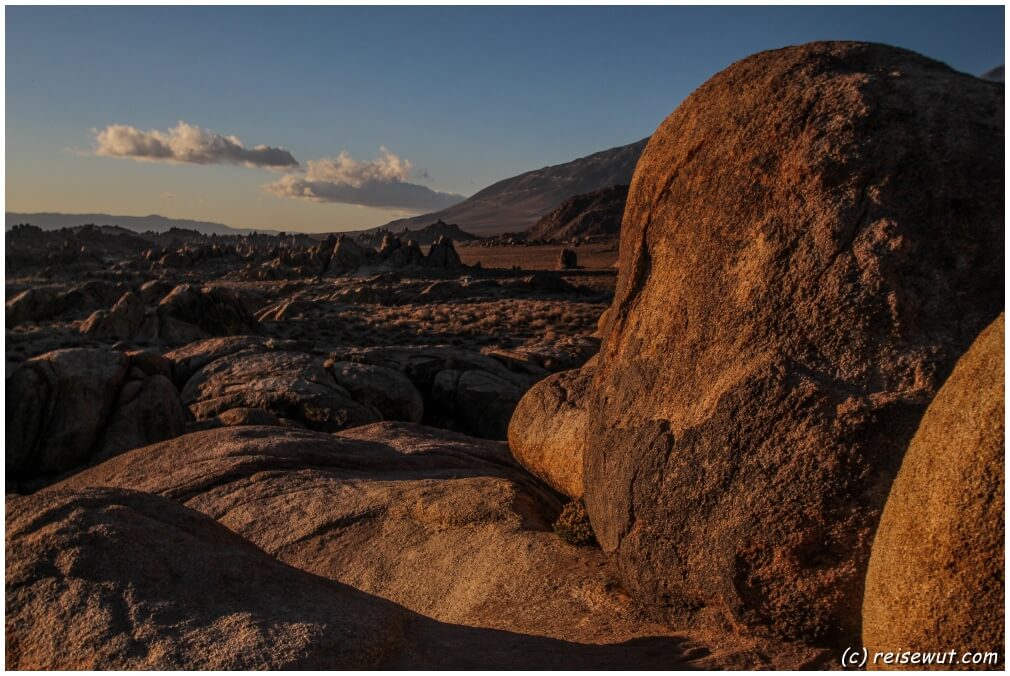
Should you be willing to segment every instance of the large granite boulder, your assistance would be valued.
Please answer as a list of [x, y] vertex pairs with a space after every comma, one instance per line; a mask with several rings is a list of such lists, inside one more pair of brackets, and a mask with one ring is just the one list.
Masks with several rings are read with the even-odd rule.
[[54, 351], [28, 360], [6, 379], [6, 467], [8, 479], [27, 480], [56, 475], [95, 460], [178, 435], [184, 430], [184, 417], [177, 391], [157, 366], [157, 357], [143, 353], [127, 354], [116, 350], [75, 348]]
[[1004, 86], [966, 75], [909, 51], [874, 44], [816, 43], [757, 54], [727, 68], [698, 89], [655, 131], [637, 167], [623, 221], [618, 284], [588, 399], [584, 478], [586, 506], [600, 544], [617, 555], [625, 585], [666, 619], [741, 627], [766, 635], [852, 645], [858, 639], [863, 584], [873, 533], [895, 474], [920, 418], [957, 359], [1003, 308], [1004, 228]]
[[[875, 537], [866, 580], [863, 607], [863, 643], [872, 654], [903, 651], [937, 653], [955, 650], [958, 662], [947, 659], [935, 668], [1004, 668], [1005, 532], [1004, 315], [986, 329], [961, 359], [925, 413], [894, 481]], [[966, 651], [996, 653], [995, 661], [971, 664], [958, 663]], [[923, 664], [890, 664], [870, 659], [869, 668], [899, 667], [921, 669]]]

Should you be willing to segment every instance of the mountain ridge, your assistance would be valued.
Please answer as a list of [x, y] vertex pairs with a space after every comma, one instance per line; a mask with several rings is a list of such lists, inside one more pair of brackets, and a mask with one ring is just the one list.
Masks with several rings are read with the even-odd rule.
[[613, 185], [630, 183], [637, 162], [648, 141], [648, 137], [633, 143], [604, 150], [564, 163], [540, 168], [498, 181], [476, 193], [464, 201], [440, 211], [394, 220], [373, 230], [384, 228], [395, 231], [427, 225], [439, 219], [449, 223], [456, 223], [465, 231], [484, 236], [513, 232], [524, 232], [567, 199]]
[[150, 214], [143, 216], [128, 216], [99, 213], [23, 212], [13, 212], [7, 211], [5, 215], [6, 230], [20, 223], [28, 223], [44, 230], [52, 230], [89, 224], [101, 226], [116, 226], [139, 233], [146, 232], [163, 233], [173, 228], [195, 230], [203, 234], [238, 235], [255, 233], [276, 234], [278, 230], [250, 228], [238, 228], [220, 223], [167, 217], [157, 214]]

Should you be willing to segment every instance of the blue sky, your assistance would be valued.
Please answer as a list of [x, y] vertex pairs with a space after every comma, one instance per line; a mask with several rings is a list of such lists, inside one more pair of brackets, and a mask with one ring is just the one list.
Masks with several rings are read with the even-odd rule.
[[[909, 48], [977, 75], [1004, 62], [1004, 7], [704, 8], [341, 8], [6, 8], [6, 204], [9, 211], [100, 212], [139, 215], [151, 213], [224, 222], [235, 226], [320, 231], [368, 227], [470, 194], [504, 177], [644, 138], [698, 85], [732, 62], [760, 50], [822, 39], [872, 40]], [[298, 167], [264, 165], [283, 150], [298, 160]]]

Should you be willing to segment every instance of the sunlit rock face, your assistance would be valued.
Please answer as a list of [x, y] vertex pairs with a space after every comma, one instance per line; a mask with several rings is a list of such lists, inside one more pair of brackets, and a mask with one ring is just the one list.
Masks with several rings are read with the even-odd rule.
[[605, 338], [589, 391], [584, 472], [585, 502], [602, 547], [617, 552], [626, 587], [666, 618], [749, 627], [762, 634], [819, 641], [852, 641], [858, 634], [863, 581], [874, 530], [894, 475], [925, 408], [967, 345], [1003, 308], [1003, 88], [908, 51], [871, 43], [817, 43], [756, 54], [722, 71], [694, 92], [655, 132], [636, 169], [623, 221], [617, 294], [603, 326]]

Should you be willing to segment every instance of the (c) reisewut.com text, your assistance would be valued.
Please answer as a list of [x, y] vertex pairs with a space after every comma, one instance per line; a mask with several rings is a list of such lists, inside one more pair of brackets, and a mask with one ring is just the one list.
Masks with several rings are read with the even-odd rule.
[[887, 651], [872, 651], [864, 648], [848, 648], [842, 653], [841, 662], [843, 667], [863, 668], [869, 665], [907, 665], [930, 666], [985, 665], [994, 666], [1000, 663], [999, 653], [995, 651], [960, 651], [953, 649], [945, 651], [913, 651], [909, 650]]

